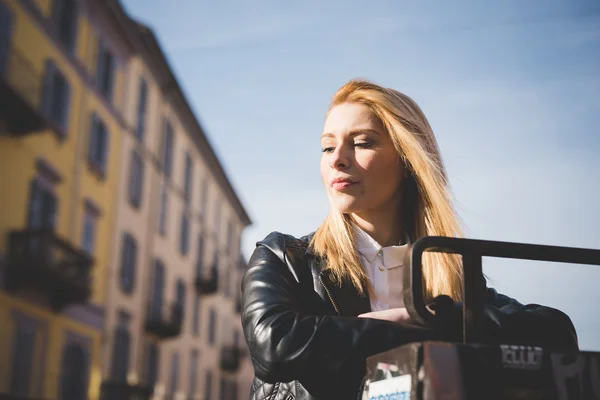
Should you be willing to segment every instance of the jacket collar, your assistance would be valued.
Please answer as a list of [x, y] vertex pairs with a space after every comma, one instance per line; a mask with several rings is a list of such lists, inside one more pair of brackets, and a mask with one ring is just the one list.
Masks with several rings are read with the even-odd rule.
[[[338, 283], [334, 282], [332, 274], [326, 267], [327, 263], [326, 258], [317, 256], [311, 246], [307, 246], [306, 254], [313, 277], [315, 289], [322, 299], [332, 306], [331, 311], [336, 312], [343, 316], [354, 316], [371, 311], [370, 300], [368, 293], [361, 295], [350, 281], [345, 281]], [[302, 238], [309, 244], [315, 234], [313, 233]], [[336, 305], [331, 304], [332, 300]], [[331, 301], [328, 296], [331, 296]]]

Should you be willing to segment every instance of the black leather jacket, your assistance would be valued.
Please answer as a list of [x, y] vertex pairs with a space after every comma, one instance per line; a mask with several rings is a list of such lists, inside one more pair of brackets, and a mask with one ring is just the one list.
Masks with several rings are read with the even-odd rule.
[[[324, 262], [313, 254], [308, 245], [313, 234], [298, 239], [275, 231], [257, 244], [242, 282], [242, 323], [255, 372], [255, 378], [251, 388], [250, 400], [356, 399], [363, 376], [366, 357], [415, 341], [433, 340], [460, 341], [460, 326], [458, 313], [451, 321], [447, 319], [435, 327], [426, 327], [355, 317], [359, 314], [371, 311], [369, 296], [360, 296], [351, 284], [333, 285], [327, 271], [323, 270]], [[577, 350], [578, 346], [574, 328], [568, 316], [557, 310], [537, 305], [524, 305], [491, 289], [487, 289], [485, 310], [486, 320], [485, 343], [536, 345], [557, 350]]]

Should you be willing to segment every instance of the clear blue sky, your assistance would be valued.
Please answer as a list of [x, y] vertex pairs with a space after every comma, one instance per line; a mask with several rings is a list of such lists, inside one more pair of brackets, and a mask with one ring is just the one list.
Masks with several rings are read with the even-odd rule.
[[[330, 97], [338, 87], [353, 77], [364, 77], [407, 93], [421, 105], [436, 132], [468, 237], [486, 239], [595, 248], [600, 248], [600, 4], [596, 0], [466, 1], [399, 2], [395, 1], [214, 2], [191, 0], [121, 0], [130, 14], [153, 28], [189, 100], [254, 223], [243, 236], [243, 250], [248, 258], [255, 242], [274, 230], [301, 235], [315, 230], [327, 214], [328, 206], [318, 171], [320, 152], [319, 137]], [[582, 348], [600, 350], [600, 289], [600, 268], [493, 260], [483, 262], [492, 286], [523, 301], [555, 306], [568, 313], [576, 324]]]

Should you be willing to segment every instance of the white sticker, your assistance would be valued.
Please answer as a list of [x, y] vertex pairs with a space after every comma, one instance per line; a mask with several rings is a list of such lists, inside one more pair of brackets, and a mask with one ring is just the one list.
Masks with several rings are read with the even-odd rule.
[[539, 347], [508, 345], [501, 345], [502, 357], [503, 364], [505, 368], [535, 370], [541, 369], [543, 361], [543, 350]]
[[368, 400], [410, 400], [411, 384], [412, 379], [410, 374], [399, 376], [374, 382], [370, 382], [368, 389]]

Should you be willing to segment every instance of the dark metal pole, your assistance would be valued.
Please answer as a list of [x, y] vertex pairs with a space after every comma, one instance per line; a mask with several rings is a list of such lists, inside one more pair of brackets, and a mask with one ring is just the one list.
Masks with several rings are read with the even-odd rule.
[[463, 254], [463, 291], [464, 295], [463, 310], [463, 343], [476, 343], [481, 339], [482, 331], [482, 324], [484, 313], [485, 295], [482, 276], [482, 257], [477, 254]]

